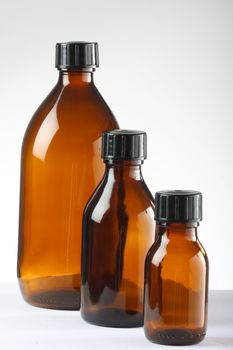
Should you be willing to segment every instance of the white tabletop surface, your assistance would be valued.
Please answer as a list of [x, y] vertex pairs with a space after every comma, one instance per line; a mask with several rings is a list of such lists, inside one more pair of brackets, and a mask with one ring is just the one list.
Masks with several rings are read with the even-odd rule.
[[[86, 350], [93, 349], [109, 350], [114, 349], [130, 350], [159, 348], [164, 349], [173, 349], [173, 347], [156, 345], [149, 342], [144, 335], [143, 328], [129, 329], [119, 329], [98, 327], [87, 324], [82, 320], [79, 312], [71, 311], [63, 311], [47, 310], [33, 307], [25, 303], [20, 294], [17, 284], [6, 284], [0, 283], [0, 350], [32, 350], [36, 349], [41, 350], [78, 350], [82, 349]], [[204, 341], [194, 346], [199, 349], [233, 349], [233, 291], [211, 291], [209, 299], [209, 319], [207, 336]], [[179, 348], [184, 349], [184, 347], [174, 347]]]

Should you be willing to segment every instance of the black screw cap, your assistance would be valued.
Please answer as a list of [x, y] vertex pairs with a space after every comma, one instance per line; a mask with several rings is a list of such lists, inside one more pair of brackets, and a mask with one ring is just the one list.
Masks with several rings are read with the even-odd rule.
[[98, 43], [94, 42], [90, 42], [74, 41], [75, 42], [56, 43], [56, 61], [55, 65], [57, 69], [64, 70], [74, 70], [99, 67]]
[[102, 158], [105, 160], [143, 160], [147, 158], [147, 137], [146, 132], [142, 131], [132, 130], [127, 130], [115, 129], [117, 130], [107, 131], [102, 134]]
[[155, 197], [155, 204], [156, 208], [155, 215], [155, 220], [161, 222], [197, 222], [202, 220], [202, 196], [201, 192], [195, 191], [171, 190], [173, 191], [162, 191], [156, 192]]

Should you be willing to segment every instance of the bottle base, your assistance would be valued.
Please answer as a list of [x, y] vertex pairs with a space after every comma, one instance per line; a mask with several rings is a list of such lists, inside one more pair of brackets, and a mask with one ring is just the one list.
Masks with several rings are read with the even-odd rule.
[[19, 279], [20, 288], [25, 301], [33, 306], [50, 309], [65, 310], [80, 310], [80, 290], [78, 287], [79, 283], [79, 279], [76, 274], [75, 276], [70, 275], [70, 276], [54, 276], [31, 279], [32, 280], [25, 280]]
[[143, 325], [143, 317], [142, 313], [128, 310], [125, 311], [114, 308], [107, 308], [101, 310], [84, 313], [81, 310], [82, 314], [82, 318], [87, 322], [93, 325], [105, 327], [120, 328], [131, 328], [142, 327]]
[[35, 293], [36, 294], [30, 296], [30, 298], [25, 298], [25, 301], [33, 306], [43, 308], [61, 310], [80, 310], [80, 297], [79, 293], [71, 291], [51, 291], [47, 292]]
[[167, 329], [165, 330], [160, 330], [145, 332], [147, 337], [151, 342], [156, 343], [162, 345], [193, 345], [198, 343], [202, 341], [205, 337], [206, 333], [199, 329], [198, 330], [176, 329]]

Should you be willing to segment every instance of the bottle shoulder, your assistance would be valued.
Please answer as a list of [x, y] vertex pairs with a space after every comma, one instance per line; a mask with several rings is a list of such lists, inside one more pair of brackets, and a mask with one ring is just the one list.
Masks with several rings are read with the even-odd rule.
[[197, 239], [197, 243], [200, 253], [203, 257], [207, 265], [209, 265], [209, 261], [207, 253], [205, 249], [199, 239]]
[[56, 104], [60, 94], [61, 94], [61, 90], [56, 84], [53, 88], [44, 99], [40, 104], [37, 109], [36, 109], [29, 122], [24, 135], [24, 139], [27, 139], [34, 130], [39, 128], [42, 123], [53, 109]]
[[146, 185], [143, 180], [139, 181], [134, 180], [129, 182], [122, 188], [119, 182], [108, 182], [105, 177], [104, 177], [91, 198], [88, 203], [86, 208], [85, 215], [90, 219], [96, 220], [96, 216], [111, 215], [115, 215], [118, 211], [120, 207], [124, 207], [124, 210], [132, 216], [137, 216], [141, 214], [149, 215], [153, 221], [154, 219], [154, 202], [153, 198]]
[[74, 145], [78, 145], [85, 144], [90, 141], [94, 142], [101, 137], [101, 133], [105, 130], [118, 128], [119, 126], [115, 118], [110, 109], [99, 95], [98, 91], [95, 87], [83, 88], [72, 88], [68, 86], [61, 86], [57, 84], [41, 104], [32, 117], [26, 130], [23, 143], [23, 149], [29, 147], [33, 148], [33, 145], [36, 139], [40, 138], [40, 143], [46, 143], [48, 138], [50, 143], [56, 137], [57, 140], [63, 140]]
[[185, 240], [177, 242], [172, 241], [165, 235], [158, 235], [155, 241], [148, 252], [147, 257], [147, 264], [152, 264], [157, 266], [168, 263], [171, 264], [175, 260], [177, 264], [182, 263], [187, 263], [193, 261], [199, 262], [199, 263], [208, 265], [208, 258], [206, 252], [200, 243], [199, 239], [195, 240]]

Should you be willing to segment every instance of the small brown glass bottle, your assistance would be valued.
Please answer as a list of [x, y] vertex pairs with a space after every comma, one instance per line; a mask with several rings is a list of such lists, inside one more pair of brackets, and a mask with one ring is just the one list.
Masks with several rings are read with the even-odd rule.
[[56, 66], [59, 71], [59, 80], [51, 92], [35, 113], [26, 131], [22, 147], [21, 168], [20, 212], [19, 221], [18, 276], [22, 293], [26, 301], [33, 305], [46, 308], [79, 310], [80, 306], [82, 218], [84, 208], [88, 199], [103, 176], [104, 168], [100, 155], [101, 149], [101, 136], [103, 131], [118, 127], [118, 123], [97, 89], [93, 81], [93, 72], [98, 65], [98, 43], [78, 42], [69, 42], [56, 44]]
[[200, 192], [192, 191], [162, 191], [156, 193], [155, 200], [156, 211], [155, 218], [157, 222], [157, 230], [158, 238], [152, 246], [147, 255], [145, 267], [145, 290], [144, 313], [144, 323], [145, 335], [150, 341], [161, 344], [172, 345], [186, 345], [198, 343], [205, 337], [207, 324], [208, 275], [208, 259], [206, 253], [199, 241], [197, 235], [197, 228], [202, 217], [202, 196]]
[[146, 133], [138, 131], [117, 130], [103, 133], [102, 156], [106, 165], [105, 176], [87, 205], [84, 213], [83, 224], [82, 263], [81, 314], [86, 321], [96, 325], [112, 327], [135, 327], [143, 325], [144, 264], [147, 252], [154, 240], [154, 200], [143, 179], [141, 171], [141, 165], [146, 157]]

